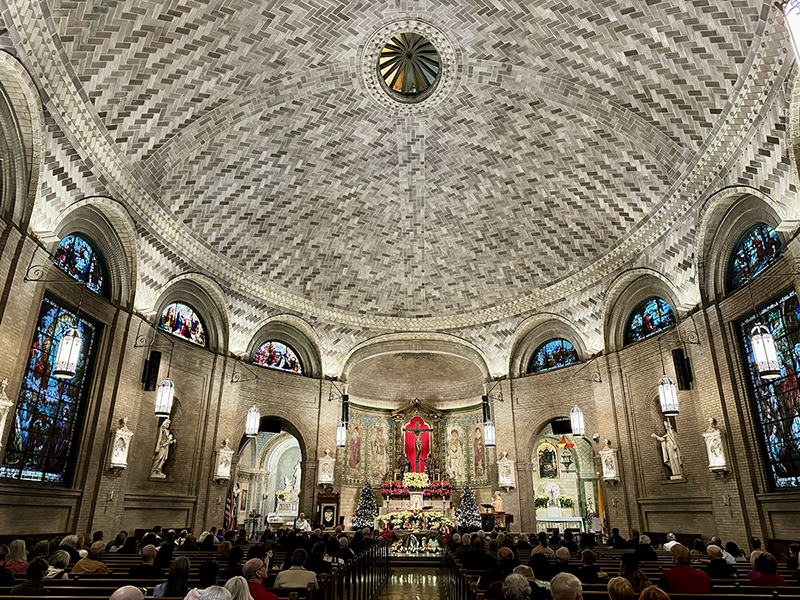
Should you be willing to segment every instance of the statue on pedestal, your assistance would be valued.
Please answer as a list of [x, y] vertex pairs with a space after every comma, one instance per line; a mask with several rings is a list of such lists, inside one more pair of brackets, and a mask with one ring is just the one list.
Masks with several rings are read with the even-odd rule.
[[164, 465], [168, 458], [170, 446], [177, 442], [169, 430], [171, 423], [170, 419], [166, 418], [159, 428], [158, 436], [156, 444], [150, 477], [157, 479], [166, 479], [166, 475], [162, 471]]
[[670, 479], [679, 479], [683, 477], [682, 466], [682, 458], [678, 443], [676, 432], [671, 423], [667, 420], [664, 421], [665, 431], [664, 436], [659, 436], [654, 433], [650, 436], [657, 439], [661, 444], [663, 462], [669, 467], [672, 473]]
[[5, 378], [0, 383], [0, 448], [2, 448], [2, 439], [4, 438], [3, 434], [6, 420], [9, 410], [13, 405], [14, 403], [9, 400], [6, 393], [6, 389], [9, 381]]
[[703, 434], [706, 446], [709, 464], [709, 471], [717, 473], [723, 473], [729, 470], [727, 455], [723, 433], [719, 428], [715, 417], [709, 417], [709, 427]]
[[232, 459], [234, 451], [229, 448], [229, 440], [225, 439], [221, 447], [217, 452], [216, 471], [215, 477], [218, 481], [229, 480], [231, 471]]
[[319, 459], [320, 468], [319, 469], [319, 476], [318, 483], [321, 484], [334, 483], [334, 472], [335, 458], [330, 455], [330, 450], [326, 449], [325, 452], [325, 456]]
[[119, 470], [127, 468], [127, 458], [130, 446], [130, 442], [133, 432], [127, 426], [128, 418], [124, 417], [120, 422], [120, 427], [114, 431], [114, 436], [112, 444], [112, 452], [110, 466], [110, 470]]

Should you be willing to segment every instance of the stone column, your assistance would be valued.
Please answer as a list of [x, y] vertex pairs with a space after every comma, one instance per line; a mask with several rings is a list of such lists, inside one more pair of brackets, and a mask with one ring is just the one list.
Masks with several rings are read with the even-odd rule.
[[317, 487], [316, 483], [317, 477], [317, 463], [315, 459], [312, 461], [303, 461], [301, 465], [301, 478], [302, 482], [300, 494], [300, 512], [304, 512], [309, 521], [313, 522], [316, 509], [316, 499]]
[[536, 509], [533, 500], [533, 465], [529, 462], [516, 462], [517, 482], [517, 492], [520, 498], [531, 498], [528, 502], [520, 502], [520, 527], [523, 532], [536, 532]]

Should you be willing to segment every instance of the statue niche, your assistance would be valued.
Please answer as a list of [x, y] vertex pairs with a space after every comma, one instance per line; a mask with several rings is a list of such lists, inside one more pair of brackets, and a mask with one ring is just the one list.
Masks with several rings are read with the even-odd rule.
[[434, 474], [440, 472], [439, 456], [441, 448], [440, 441], [440, 424], [442, 416], [442, 412], [416, 399], [404, 407], [392, 412], [392, 418], [395, 423], [394, 431], [395, 459], [394, 471], [396, 475], [402, 472], [427, 472], [430, 478], [434, 479]]

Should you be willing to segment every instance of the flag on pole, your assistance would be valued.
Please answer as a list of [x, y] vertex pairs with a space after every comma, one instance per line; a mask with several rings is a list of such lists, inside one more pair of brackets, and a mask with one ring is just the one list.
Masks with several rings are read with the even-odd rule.
[[230, 484], [228, 491], [226, 501], [224, 516], [224, 531], [227, 532], [233, 528], [234, 508], [233, 483]]
[[602, 534], [603, 535], [607, 535], [607, 519], [602, 488], [602, 483], [598, 481], [598, 512]]

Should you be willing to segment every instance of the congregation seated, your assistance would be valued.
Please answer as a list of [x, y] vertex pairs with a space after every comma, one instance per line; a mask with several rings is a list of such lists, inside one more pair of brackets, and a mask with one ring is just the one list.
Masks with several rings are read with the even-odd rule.
[[513, 553], [509, 548], [500, 548], [498, 551], [497, 562], [495, 566], [483, 572], [478, 581], [478, 589], [486, 589], [495, 582], [504, 580], [507, 576], [511, 574], [516, 566]]
[[555, 559], [555, 553], [553, 549], [549, 547], [548, 538], [546, 532], [540, 532], [538, 535], [539, 544], [532, 550], [532, 554], [541, 554], [545, 555], [548, 559]]
[[27, 549], [24, 540], [16, 539], [11, 542], [8, 546], [9, 551], [6, 563], [6, 568], [13, 574], [25, 574], [28, 565], [27, 554]]
[[70, 555], [70, 563], [73, 564], [81, 559], [79, 541], [79, 537], [75, 534], [64, 536], [58, 548], [65, 551]]
[[98, 540], [92, 543], [88, 556], [80, 559], [73, 567], [71, 573], [76, 574], [92, 573], [103, 574], [108, 574], [109, 570], [102, 560], [106, 545], [102, 540]]
[[4, 545], [0, 545], [0, 586], [13, 586], [15, 583], [15, 579], [14, 575], [6, 566], [8, 558], [9, 550], [8, 546]]
[[525, 550], [532, 550], [532, 547], [529, 541], [528, 535], [524, 533], [520, 533], [518, 537], [517, 548]]
[[640, 562], [645, 561], [658, 561], [658, 556], [652, 547], [650, 538], [645, 535], [639, 536], [639, 546], [634, 550]]
[[624, 578], [630, 582], [635, 592], [638, 593], [648, 587], [652, 586], [651, 582], [639, 567], [639, 560], [635, 553], [627, 553], [622, 555], [621, 560], [620, 568], [618, 576]]
[[56, 550], [48, 559], [49, 566], [44, 578], [54, 580], [65, 579], [69, 579], [69, 575], [67, 571], [70, 561], [70, 556], [65, 550]]
[[659, 581], [658, 586], [667, 592], [705, 594], [711, 593], [712, 588], [709, 576], [705, 573], [690, 566], [691, 558], [688, 548], [681, 544], [677, 544], [670, 549], [673, 557], [674, 568], [664, 571]]
[[737, 577], [736, 569], [727, 561], [723, 557], [722, 549], [716, 545], [712, 544], [707, 547], [707, 553], [710, 559], [708, 565], [702, 569], [711, 579], [731, 579]]
[[777, 562], [770, 553], [763, 552], [755, 559], [755, 570], [759, 572], [759, 576], [755, 577], [750, 580], [751, 585], [760, 586], [786, 586], [786, 583], [781, 576], [777, 574], [778, 567]]
[[577, 566], [570, 563], [570, 553], [568, 549], [564, 547], [560, 547], [556, 552], [556, 562], [554, 566], [555, 573], [567, 573], [576, 574], [578, 569]]
[[322, 573], [329, 574], [332, 569], [331, 563], [324, 560], [325, 550], [326, 548], [324, 542], [316, 542], [313, 547], [311, 553], [303, 566], [306, 570], [311, 571], [317, 574]]
[[694, 557], [706, 557], [706, 548], [701, 539], [695, 539], [693, 542], [693, 546], [689, 554]]
[[164, 576], [163, 570], [159, 567], [153, 564], [156, 556], [156, 548], [151, 544], [142, 547], [141, 554], [142, 563], [131, 568], [129, 574], [132, 579], [162, 579]]
[[789, 554], [787, 558], [786, 565], [787, 570], [796, 571], [800, 568], [798, 557], [800, 554], [800, 544], [794, 543], [789, 545]]
[[196, 539], [193, 535], [189, 534], [181, 546], [181, 550], [189, 552], [192, 551], [197, 551], [201, 548], [196, 544]]
[[136, 554], [136, 549], [137, 543], [135, 537], [131, 536], [125, 540], [122, 548], [116, 552], [119, 554]]
[[632, 584], [627, 579], [620, 577], [615, 577], [610, 579], [607, 585], [607, 592], [610, 600], [634, 600], [635, 594]]
[[45, 559], [39, 557], [32, 560], [28, 565], [25, 573], [26, 579], [9, 590], [11, 595], [26, 596], [47, 596], [51, 595], [49, 590], [45, 588], [42, 582], [45, 574], [48, 568], [48, 565]]
[[341, 549], [339, 540], [335, 537], [330, 537], [326, 545], [323, 560], [329, 564], [331, 568], [341, 566], [346, 563], [345, 559], [339, 557], [339, 553]]
[[489, 555], [485, 550], [486, 543], [482, 537], [476, 535], [472, 540], [471, 547], [471, 551], [465, 554], [461, 562], [464, 568], [474, 570], [480, 569], [485, 570], [495, 567], [497, 563], [496, 558]]
[[251, 559], [242, 567], [243, 578], [247, 581], [249, 593], [254, 600], [278, 600], [276, 595], [267, 591], [263, 584], [263, 582], [267, 575], [267, 565], [263, 560], [257, 559]]
[[355, 558], [355, 554], [349, 547], [349, 538], [345, 535], [339, 538], [340, 549], [337, 553], [337, 558], [346, 562]]
[[551, 582], [551, 593], [553, 600], [583, 600], [583, 591], [581, 582], [576, 576], [569, 573], [560, 573], [555, 576]]
[[595, 565], [597, 557], [594, 551], [587, 549], [581, 553], [582, 566], [576, 570], [576, 574], [582, 583], [596, 583], [608, 577], [607, 573], [603, 572]]
[[752, 552], [751, 553], [749, 561], [750, 562], [751, 570], [747, 574], [747, 579], [751, 580], [761, 575], [760, 571], [757, 570], [756, 563], [758, 557], [765, 553], [762, 549], [757, 549]]
[[120, 551], [124, 546], [128, 536], [126, 532], [122, 531], [115, 537], [114, 541], [107, 546], [107, 551], [116, 553]]
[[[544, 585], [537, 581], [536, 577], [531, 567], [524, 565], [519, 565], [514, 568], [512, 574], [521, 576], [525, 578], [530, 588], [530, 600], [551, 600], [552, 598], [549, 588], [549, 584]], [[503, 591], [505, 594], [505, 587]]]
[[615, 549], [622, 549], [626, 548], [627, 544], [626, 540], [621, 536], [618, 528], [612, 528], [612, 534], [608, 541], [611, 546]]
[[28, 554], [29, 559], [40, 557], [47, 559], [50, 555], [50, 542], [47, 540], [40, 540], [35, 544], [33, 548]]
[[170, 567], [167, 581], [156, 586], [153, 592], [153, 597], [184, 597], [189, 591], [189, 586], [188, 581], [191, 564], [188, 558], [184, 556], [180, 556], [175, 559]]
[[287, 570], [281, 571], [277, 576], [275, 582], [275, 587], [282, 588], [305, 588], [309, 583], [313, 583], [316, 587], [316, 573], [304, 568], [308, 556], [305, 550], [299, 548], [293, 552], [291, 559], [291, 567]]

